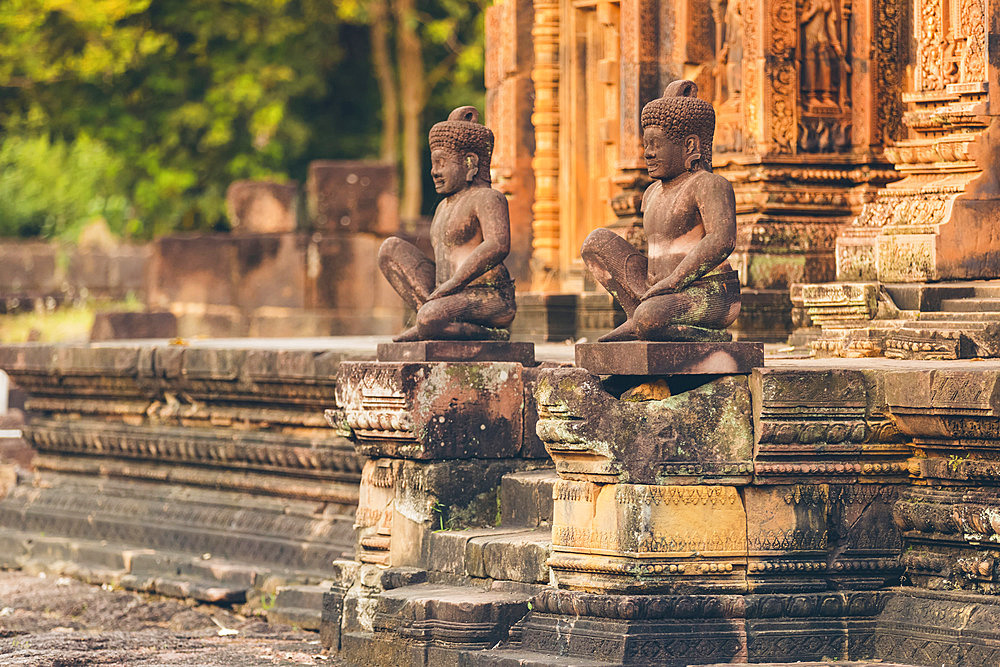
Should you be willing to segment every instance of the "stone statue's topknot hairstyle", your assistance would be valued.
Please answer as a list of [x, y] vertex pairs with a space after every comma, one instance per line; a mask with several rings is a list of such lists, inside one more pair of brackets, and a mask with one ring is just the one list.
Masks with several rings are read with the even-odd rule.
[[448, 148], [463, 154], [470, 152], [476, 154], [479, 160], [478, 177], [489, 183], [491, 158], [494, 145], [494, 136], [491, 130], [480, 123], [478, 110], [472, 106], [465, 106], [454, 109], [449, 115], [448, 119], [433, 125], [429, 133], [429, 142], [431, 150], [438, 148]]
[[715, 125], [715, 111], [710, 103], [697, 97], [698, 88], [694, 82], [687, 80], [676, 80], [668, 85], [662, 97], [651, 101], [641, 111], [641, 125], [643, 129], [649, 126], [657, 126], [662, 128], [671, 142], [681, 145], [686, 137], [691, 134], [697, 135], [700, 141], [701, 161], [703, 167], [710, 172], [712, 160], [711, 152]]

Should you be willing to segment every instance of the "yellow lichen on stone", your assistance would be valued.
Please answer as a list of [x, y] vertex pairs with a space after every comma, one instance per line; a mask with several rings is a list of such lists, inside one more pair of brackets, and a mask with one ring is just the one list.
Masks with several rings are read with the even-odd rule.
[[662, 400], [668, 398], [672, 395], [668, 385], [665, 379], [662, 378], [655, 381], [641, 384], [628, 390], [621, 396], [621, 400], [626, 401], [637, 401]]

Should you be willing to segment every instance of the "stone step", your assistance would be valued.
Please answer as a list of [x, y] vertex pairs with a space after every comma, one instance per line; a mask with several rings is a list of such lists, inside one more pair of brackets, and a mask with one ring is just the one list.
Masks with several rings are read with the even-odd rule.
[[205, 554], [199, 557], [188, 554], [149, 549], [136, 549], [122, 544], [62, 537], [49, 537], [23, 531], [4, 531], [0, 536], [0, 567], [23, 570], [31, 573], [46, 572], [69, 576], [94, 584], [110, 584], [129, 589], [220, 604], [239, 604], [258, 594], [259, 589], [272, 590], [277, 584], [296, 584], [301, 581], [305, 590], [316, 589], [306, 603], [294, 593], [287, 593], [276, 605], [295, 609], [297, 600], [315, 616], [315, 621], [293, 622], [300, 627], [318, 629], [323, 592], [329, 589], [329, 585], [311, 585], [329, 577], [329, 573], [277, 570], [258, 565], [232, 561]]
[[421, 644], [436, 643], [471, 649], [489, 649], [508, 639], [509, 628], [527, 614], [532, 592], [486, 589], [468, 586], [458, 586], [425, 583], [384, 591], [377, 596], [372, 629], [376, 635], [388, 633], [403, 640]]
[[476, 578], [485, 578], [526, 583], [546, 584], [549, 580], [547, 562], [550, 552], [551, 528], [501, 527], [494, 528], [453, 531], [436, 531], [429, 536], [426, 564], [429, 570]]
[[554, 654], [549, 654], [517, 649], [498, 649], [479, 653], [466, 653], [464, 657], [470, 666], [479, 667], [603, 667], [616, 663], [603, 662], [574, 657], [565, 657]]
[[516, 526], [538, 527], [551, 525], [553, 505], [552, 488], [558, 477], [553, 467], [546, 469], [509, 473], [502, 478], [501, 487], [501, 525], [505, 527]]
[[902, 310], [914, 310], [931, 311], [940, 309], [941, 300], [958, 300], [982, 298], [1000, 298], [1000, 281], [958, 281], [928, 284], [924, 283], [885, 285], [886, 289], [896, 306]]
[[1000, 297], [993, 297], [991, 298], [946, 299], [942, 299], [940, 303], [940, 311], [947, 312], [992, 313], [1000, 314]]
[[340, 651], [336, 657], [346, 665], [363, 665], [367, 667], [393, 667], [404, 665], [415, 667], [429, 667], [433, 665], [476, 665], [466, 659], [471, 655], [479, 656], [509, 640], [511, 627], [527, 614], [532, 592], [506, 589], [486, 589], [479, 587], [422, 583], [383, 591], [373, 598], [372, 631], [348, 631], [340, 637]]
[[958, 312], [943, 314], [939, 312], [919, 313], [915, 320], [909, 320], [904, 323], [903, 328], [920, 328], [944, 330], [948, 329], [961, 330], [974, 330], [981, 331], [1000, 322], [1000, 313], [972, 313]]
[[120, 583], [124, 588], [156, 593], [172, 597], [191, 598], [205, 602], [221, 604], [233, 604], [246, 602], [248, 590], [253, 589], [256, 581], [266, 575], [266, 571], [260, 568], [213, 558], [195, 559], [186, 554], [147, 550], [132, 555], [128, 574], [121, 578]]
[[324, 594], [330, 590], [330, 583], [314, 585], [298, 585], [278, 587], [273, 607], [265, 610], [268, 621], [295, 626], [303, 629], [316, 630], [320, 629]]

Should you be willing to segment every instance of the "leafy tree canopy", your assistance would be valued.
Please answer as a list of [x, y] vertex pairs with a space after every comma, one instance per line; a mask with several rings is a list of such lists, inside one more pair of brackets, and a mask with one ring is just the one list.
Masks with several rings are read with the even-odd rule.
[[[0, 234], [70, 235], [84, 217], [102, 215], [117, 232], [145, 236], [169, 231], [224, 228], [224, 191], [231, 181], [243, 178], [304, 179], [306, 164], [313, 159], [375, 157], [380, 149], [379, 89], [372, 72], [369, 30], [360, 4], [353, 11], [348, 0], [8, 0], [0, 9]], [[471, 39], [474, 45], [451, 57], [454, 74], [433, 85], [428, 111], [437, 113], [448, 105], [482, 100], [481, 16], [469, 23], [469, 3], [452, 0], [429, 0], [419, 8], [430, 20], [420, 34], [427, 42], [426, 63], [440, 63], [456, 52], [454, 39]]]

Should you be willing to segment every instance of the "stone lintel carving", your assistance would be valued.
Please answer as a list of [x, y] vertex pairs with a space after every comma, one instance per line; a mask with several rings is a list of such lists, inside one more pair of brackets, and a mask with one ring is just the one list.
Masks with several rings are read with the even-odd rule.
[[979, 364], [972, 368], [942, 370], [935, 372], [903, 371], [887, 374], [885, 383], [888, 408], [901, 432], [912, 440], [914, 446], [928, 457], [915, 462], [924, 475], [963, 482], [971, 478], [985, 481], [1000, 475], [1000, 368], [984, 368]]
[[751, 378], [751, 389], [754, 395], [755, 445], [754, 465], [755, 479], [774, 483], [785, 481], [850, 483], [859, 482], [868, 483], [903, 482], [907, 477], [910, 451], [895, 424], [880, 404], [880, 379], [877, 373], [840, 369], [804, 370], [767, 368], [755, 371]]
[[935, 590], [907, 586], [887, 592], [884, 611], [879, 620], [873, 647], [879, 657], [887, 661], [896, 661], [930, 665], [945, 663], [975, 665], [995, 664], [1000, 660], [1000, 612], [992, 598], [961, 591]]

